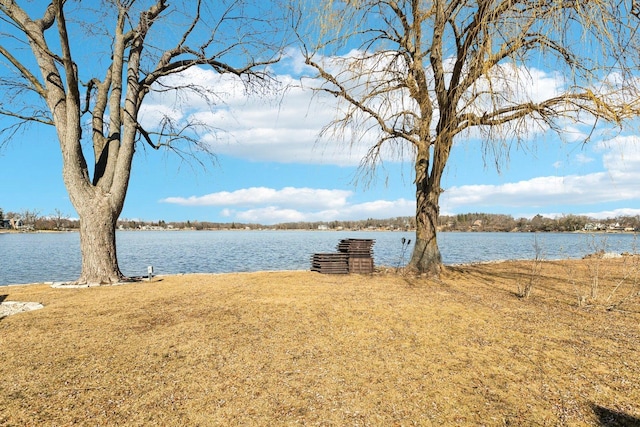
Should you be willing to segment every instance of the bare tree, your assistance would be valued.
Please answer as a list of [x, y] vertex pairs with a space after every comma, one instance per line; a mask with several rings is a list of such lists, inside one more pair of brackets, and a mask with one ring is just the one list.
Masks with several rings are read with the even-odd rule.
[[[202, 123], [174, 120], [167, 116], [151, 127], [142, 125], [139, 115], [147, 94], [175, 92], [176, 98], [189, 89], [211, 102], [218, 102], [216, 91], [199, 86], [197, 81], [172, 84], [170, 77], [196, 67], [207, 67], [218, 73], [232, 75], [243, 81], [247, 89], [260, 87], [270, 81], [267, 66], [275, 61], [279, 51], [268, 40], [275, 40], [278, 23], [271, 15], [269, 2], [259, 1], [249, 4], [249, 0], [185, 1], [172, 5], [166, 0], [105, 0], [91, 10], [89, 2], [54, 0], [49, 3], [11, 0], [0, 0], [0, 17], [3, 33], [0, 39], [0, 55], [9, 71], [0, 76], [0, 87], [4, 95], [0, 112], [17, 120], [4, 130], [9, 139], [23, 123], [36, 122], [55, 127], [63, 160], [63, 178], [72, 203], [80, 218], [82, 269], [79, 283], [111, 283], [123, 280], [116, 256], [115, 226], [124, 204], [135, 150], [145, 144], [155, 149], [168, 148], [183, 156], [209, 151], [197, 136]], [[92, 51], [91, 60], [77, 61], [78, 51]], [[83, 151], [83, 129], [89, 146], [89, 154]], [[94, 159], [90, 168], [87, 162], [90, 155]]]
[[40, 212], [36, 210], [32, 210], [24, 209], [20, 214], [20, 218], [25, 226], [31, 229], [34, 229], [40, 217]]
[[[442, 264], [436, 234], [442, 176], [455, 139], [463, 134], [483, 142], [487, 154], [495, 154], [496, 165], [500, 165], [513, 143], [524, 143], [532, 135], [552, 130], [561, 133], [568, 122], [590, 124], [593, 131], [601, 121], [619, 125], [638, 112], [635, 69], [629, 62], [637, 59], [635, 24], [630, 17], [631, 2], [588, 1], [490, 0], [327, 0], [316, 11], [304, 10], [303, 16], [317, 12], [321, 30], [311, 31], [315, 39], [301, 35], [306, 63], [314, 69], [322, 84], [314, 89], [336, 96], [341, 103], [340, 115], [324, 129], [322, 135], [357, 143], [368, 142], [368, 152], [361, 162], [361, 173], [373, 172], [387, 153], [413, 153], [416, 191], [416, 245], [408, 266], [422, 273], [439, 274]], [[556, 71], [564, 80], [563, 84], [545, 91], [532, 87], [537, 66]]]
[[64, 214], [60, 209], [56, 208], [57, 209], [54, 209], [53, 213], [49, 215], [49, 218], [53, 221], [55, 228], [55, 230], [61, 230], [63, 227], [64, 222], [68, 222], [69, 216]]

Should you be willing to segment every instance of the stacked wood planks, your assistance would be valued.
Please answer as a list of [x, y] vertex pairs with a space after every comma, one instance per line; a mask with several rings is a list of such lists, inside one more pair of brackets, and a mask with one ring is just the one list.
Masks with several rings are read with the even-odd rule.
[[342, 239], [338, 246], [338, 251], [348, 253], [348, 268], [350, 273], [363, 274], [369, 274], [373, 272], [373, 258], [372, 247], [375, 241], [372, 239]]
[[345, 274], [349, 273], [368, 274], [373, 272], [373, 258], [372, 247], [375, 242], [373, 239], [342, 239], [337, 247], [338, 253], [318, 253], [313, 255], [311, 262], [311, 271], [315, 271], [328, 274]]
[[317, 253], [313, 255], [311, 264], [311, 271], [315, 271], [326, 274], [346, 274], [349, 272], [348, 267], [348, 254], [342, 253]]

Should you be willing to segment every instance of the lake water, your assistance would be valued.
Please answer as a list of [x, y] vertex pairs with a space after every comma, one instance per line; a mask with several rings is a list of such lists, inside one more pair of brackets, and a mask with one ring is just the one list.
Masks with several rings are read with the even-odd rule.
[[[242, 272], [269, 270], [309, 270], [312, 253], [335, 252], [339, 240], [347, 238], [376, 239], [373, 248], [375, 265], [400, 266], [407, 263], [416, 234], [408, 232], [291, 231], [123, 231], [117, 233], [118, 255], [121, 270], [125, 275], [136, 276], [146, 275], [148, 266], [153, 266], [155, 274]], [[530, 259], [536, 256], [535, 242], [539, 248], [538, 253], [545, 259], [578, 258], [601, 249], [607, 252], [636, 252], [636, 236], [631, 234], [598, 234], [594, 235], [563, 233], [439, 233], [438, 238], [444, 264], [454, 264], [509, 259]], [[49, 281], [72, 281], [79, 276], [81, 263], [78, 232], [66, 233], [0, 233], [0, 285]], [[403, 254], [402, 238], [413, 241]]]

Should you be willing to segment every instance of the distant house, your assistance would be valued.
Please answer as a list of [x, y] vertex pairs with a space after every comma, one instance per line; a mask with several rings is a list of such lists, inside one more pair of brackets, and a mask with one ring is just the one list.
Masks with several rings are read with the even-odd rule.
[[10, 219], [4, 219], [0, 221], [0, 228], [5, 229], [19, 229], [24, 227], [24, 222], [20, 219], [12, 218]]
[[623, 231], [624, 229], [625, 228], [618, 223], [614, 223], [616, 224], [610, 224], [608, 228], [609, 228], [610, 231]]
[[585, 223], [584, 230], [587, 231], [598, 231], [606, 229], [606, 225], [601, 223], [587, 223], [586, 225]]

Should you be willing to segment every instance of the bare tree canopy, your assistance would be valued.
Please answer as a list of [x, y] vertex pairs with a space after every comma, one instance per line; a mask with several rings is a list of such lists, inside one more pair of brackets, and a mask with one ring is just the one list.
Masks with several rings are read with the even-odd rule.
[[[303, 42], [306, 64], [313, 68], [323, 83], [317, 90], [334, 94], [342, 103], [341, 114], [322, 131], [335, 138], [350, 139], [351, 143], [367, 141], [370, 148], [361, 165], [365, 173], [375, 169], [385, 152], [412, 151], [415, 168], [417, 239], [409, 266], [422, 273], [438, 274], [441, 268], [441, 258], [436, 239], [441, 181], [454, 141], [462, 136], [473, 137], [484, 143], [486, 151], [503, 157], [514, 143], [527, 143], [532, 136], [551, 130], [561, 134], [568, 123], [581, 123], [594, 129], [601, 121], [622, 128], [640, 112], [637, 66], [638, 54], [637, 38], [638, 21], [632, 14], [632, 2], [589, 1], [487, 0], [354, 0], [340, 1], [330, 0], [301, 8], [301, 15], [317, 14], [321, 29], [299, 36]], [[556, 87], [535, 87], [535, 74], [541, 69], [552, 70], [562, 75], [564, 84]]]
[[204, 67], [242, 79], [248, 91], [266, 87], [271, 81], [267, 66], [277, 61], [283, 40], [280, 10], [267, 1], [230, 0], [226, 1], [106, 0], [98, 3], [54, 0], [50, 3], [8, 0], [0, 0], [0, 18], [2, 22], [0, 86], [1, 91], [0, 114], [16, 119], [12, 126], [3, 129], [5, 140], [12, 137], [22, 124], [33, 122], [55, 126], [63, 161], [63, 180], [81, 223], [82, 272], [79, 283], [111, 283], [124, 279], [117, 263], [115, 240], [115, 224], [125, 201], [134, 153], [141, 143], [154, 148], [166, 147], [184, 155], [196, 155], [209, 149], [198, 139], [198, 129], [206, 125], [195, 121], [176, 121], [166, 114], [155, 123], [143, 125], [140, 115], [146, 96], [152, 93], [173, 93], [177, 98], [186, 91], [196, 92], [211, 105], [219, 101], [218, 94], [199, 87], [198, 82], [170, 78], [197, 67]]

